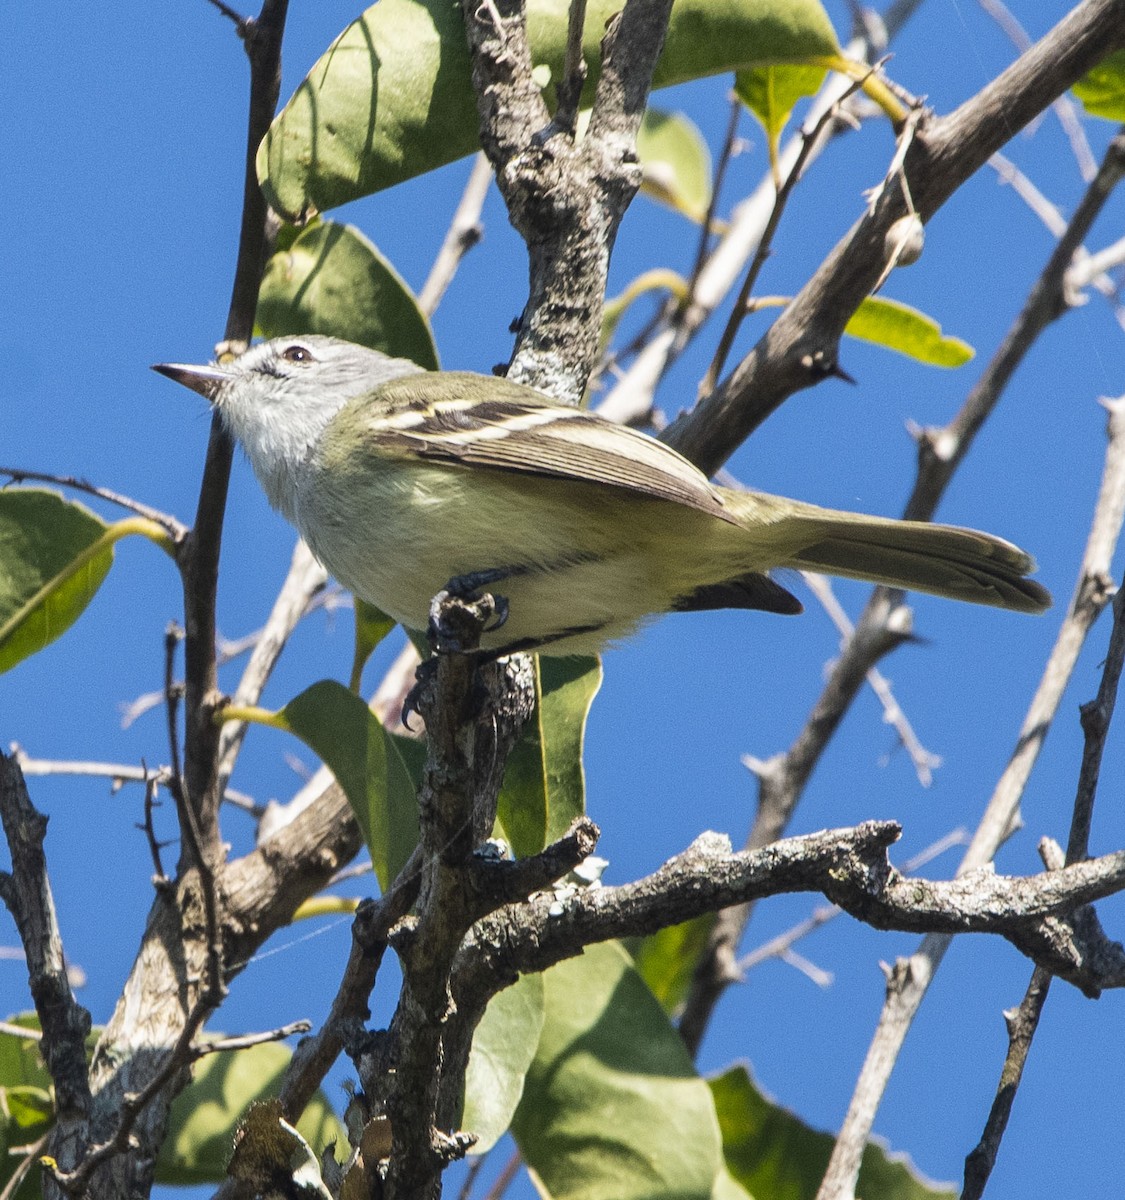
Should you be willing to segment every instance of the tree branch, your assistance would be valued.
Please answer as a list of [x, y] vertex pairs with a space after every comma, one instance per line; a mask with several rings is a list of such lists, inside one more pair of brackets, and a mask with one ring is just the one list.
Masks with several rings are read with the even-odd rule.
[[[1066, 310], [1060, 302], [1067, 265], [1120, 176], [1122, 149], [1115, 138], [1097, 175], [1077, 209], [1072, 224], [1049, 259], [1018, 319], [952, 422], [945, 428], [919, 434], [918, 472], [903, 516], [919, 520], [931, 518], [956, 468], [961, 464], [1014, 372], [1050, 319]], [[911, 613], [900, 601], [901, 593], [877, 587], [832, 669], [829, 680], [797, 739], [786, 753], [752, 765], [761, 778], [758, 810], [747, 846], [761, 846], [784, 831], [804, 787], [859, 688], [861, 679], [889, 650], [912, 635]], [[1079, 585], [1087, 599], [1072, 609], [1083, 619], [1063, 626], [1071, 632], [1057, 670], [1067, 679], [1089, 626], [1109, 597], [1104, 585], [1120, 520], [1114, 516], [1120, 501], [1113, 499], [1120, 484], [1118, 418], [1111, 418], [1102, 498], [1092, 528], [1098, 530], [1098, 546], [1089, 545], [1085, 562], [1092, 565]], [[719, 914], [706, 955], [698, 964], [679, 1028], [689, 1048], [698, 1046], [719, 997], [736, 976], [735, 953], [751, 911], [746, 907]], [[1053, 683], [1024, 721], [1024, 737], [1008, 771], [1017, 799], [1027, 776], [1015, 774], [1017, 762], [1031, 768], [1060, 696]], [[1010, 807], [994, 806], [1006, 830], [1019, 799]], [[986, 840], [994, 849], [1003, 835], [992, 828]], [[992, 849], [974, 863], [981, 866], [991, 858]]]
[[0, 752], [0, 818], [12, 857], [12, 873], [0, 872], [0, 894], [17, 927], [26, 957], [30, 988], [42, 1032], [40, 1047], [55, 1088], [58, 1120], [71, 1134], [80, 1133], [90, 1107], [91, 1097], [85, 1052], [85, 1039], [92, 1027], [89, 1012], [75, 1001], [70, 986], [43, 845], [48, 821], [31, 803], [17, 760]]
[[[884, 266], [886, 234], [906, 209], [897, 189], [886, 189], [875, 207], [863, 215], [749, 354], [719, 388], [666, 430], [663, 438], [710, 474], [789, 396], [822, 380], [836, 368], [839, 341], [845, 325], [879, 278]], [[948, 116], [921, 121], [904, 164], [917, 213], [925, 222], [1003, 144], [1101, 59], [1125, 43], [1125, 0], [1084, 0], [1045, 37], [979, 93]]]
[[1093, 928], [1074, 910], [1125, 888], [1125, 850], [1031, 877], [1003, 877], [986, 870], [943, 882], [903, 876], [887, 860], [887, 849], [901, 835], [898, 823], [870, 821], [855, 827], [787, 838], [757, 850], [732, 852], [727, 838], [707, 833], [648, 877], [626, 885], [585, 889], [561, 904], [554, 895], [533, 896], [526, 904], [507, 907], [478, 921], [457, 962], [458, 999], [480, 988], [494, 988], [518, 972], [538, 971], [575, 954], [591, 942], [641, 935], [729, 906], [784, 893], [817, 890], [848, 913], [878, 929], [948, 933], [997, 933], [1089, 994], [1101, 988], [1125, 986], [1125, 951]]
[[530, 286], [510, 370], [510, 376], [569, 403], [578, 403], [596, 356], [609, 259], [620, 220], [641, 182], [635, 141], [667, 23], [671, 0], [629, 0], [607, 30], [589, 129], [580, 143], [562, 121], [551, 121], [540, 90], [532, 78], [523, 7], [519, 0], [500, 0], [496, 4], [462, 0], [481, 121], [481, 144], [492, 164], [512, 222], [528, 244]]
[[[1108, 572], [1125, 514], [1125, 399], [1109, 403], [1108, 442], [1101, 488], [1075, 592], [1023, 724], [1011, 757], [996, 786], [959, 869], [962, 874], [984, 868], [1018, 822], [1019, 801], [1089, 631], [1113, 592]], [[832, 1200], [852, 1194], [878, 1105], [908, 1030], [951, 941], [950, 934], [929, 933], [912, 956], [900, 959], [889, 977], [884, 1006], [817, 1199]]]

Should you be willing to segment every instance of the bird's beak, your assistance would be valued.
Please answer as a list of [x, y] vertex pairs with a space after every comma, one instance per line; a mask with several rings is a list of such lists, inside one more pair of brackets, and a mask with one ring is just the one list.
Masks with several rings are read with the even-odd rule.
[[235, 373], [230, 367], [216, 364], [204, 365], [194, 365], [168, 363], [154, 365], [152, 369], [195, 391], [212, 402], [220, 388], [234, 377]]

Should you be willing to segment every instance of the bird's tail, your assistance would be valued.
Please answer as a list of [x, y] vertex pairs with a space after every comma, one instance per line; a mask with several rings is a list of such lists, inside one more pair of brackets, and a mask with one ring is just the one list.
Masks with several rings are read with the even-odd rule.
[[1041, 613], [1051, 605], [1051, 596], [1047, 590], [1026, 576], [1035, 571], [1034, 559], [1015, 545], [990, 534], [958, 527], [874, 517], [826, 509], [754, 493], [732, 493], [734, 514], [745, 512], [748, 527], [761, 527], [764, 517], [771, 528], [771, 540], [788, 551], [786, 565], [1023, 612]]

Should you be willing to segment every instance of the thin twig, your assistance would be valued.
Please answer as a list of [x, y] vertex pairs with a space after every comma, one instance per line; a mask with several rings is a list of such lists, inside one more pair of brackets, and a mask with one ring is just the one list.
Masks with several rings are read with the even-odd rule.
[[458, 1194], [458, 1200], [471, 1200], [472, 1193], [476, 1180], [488, 1158], [488, 1154], [483, 1154], [472, 1157], [466, 1175]]
[[[1067, 94], [1056, 99], [1051, 106], [1069, 142], [1083, 181], [1089, 183], [1096, 173], [1097, 165], [1073, 102]], [[1033, 41], [1002, 0], [977, 0], [981, 7], [997, 23], [1021, 54], [1031, 47]]]
[[[980, 1200], [994, 1166], [1051, 984], [1051, 973], [1037, 965], [1019, 1009], [1005, 1014], [1008, 1026], [1009, 1044], [996, 1092], [980, 1141], [966, 1159], [962, 1200]], [[1119, 591], [1113, 603], [1114, 620], [1109, 648], [1096, 699], [1081, 707], [1084, 749], [1074, 803], [1065, 864], [1081, 861], [1087, 857], [1089, 832], [1103, 753], [1116, 701], [1125, 652], [1125, 592]]]
[[428, 316], [433, 315], [466, 254], [479, 243], [483, 235], [481, 213], [492, 178], [492, 167], [482, 152], [478, 152], [474, 157], [472, 170], [437, 256], [418, 297], [419, 308]]
[[82, 478], [50, 473], [32, 471], [16, 468], [0, 467], [0, 475], [6, 475], [15, 483], [26, 481], [47, 482], [91, 495], [153, 521], [161, 526], [175, 542], [180, 543], [188, 532], [187, 527], [174, 517], [112, 490], [93, 484]]
[[554, 125], [573, 137], [576, 129], [579, 106], [587, 72], [583, 51], [586, 0], [569, 0], [568, 27], [563, 76], [556, 90], [557, 102]]
[[37, 1042], [41, 1040], [43, 1036], [42, 1030], [26, 1027], [4, 1020], [0, 1020], [0, 1034], [22, 1038]]
[[145, 834], [153, 864], [154, 881], [158, 886], [167, 883], [167, 877], [162, 865], [161, 852], [166, 843], [161, 843], [157, 837], [154, 825], [154, 810], [157, 805], [158, 782], [156, 775], [149, 775], [146, 768], [144, 810], [144, 819], [141, 828]]
[[[20, 1186], [30, 1170], [38, 1161], [40, 1153], [44, 1148], [50, 1135], [49, 1131], [30, 1144], [19, 1148], [24, 1154], [23, 1159], [17, 1164], [4, 1187], [0, 1192], [0, 1200], [14, 1200]], [[12, 1155], [18, 1148], [14, 1147], [8, 1152]]]
[[802, 130], [800, 147], [793, 163], [777, 191], [773, 207], [719, 341], [711, 363], [699, 389], [700, 396], [707, 396], [713, 391], [722, 372], [738, 331], [748, 312], [748, 302], [761, 270], [772, 251], [772, 242], [791, 194], [813, 150], [838, 115], [844, 102], [862, 86], [862, 79], [851, 82], [833, 106], [820, 115], [810, 129]]
[[191, 1052], [194, 1061], [211, 1054], [236, 1051], [267, 1043], [281, 1041], [295, 1035], [308, 1032], [312, 1027], [311, 1022], [306, 1019], [301, 1019], [271, 1030], [242, 1035], [230, 1036], [194, 1045]]
[[689, 275], [685, 299], [680, 307], [686, 307], [693, 304], [700, 275], [707, 259], [708, 249], [717, 211], [722, 188], [729, 165], [734, 153], [738, 127], [744, 108], [742, 100], [733, 93], [729, 101], [728, 123], [713, 174], [708, 205], [701, 228], [695, 258]]
[[[298, 539], [294, 547], [288, 572], [265, 624], [258, 636], [231, 703], [247, 706], [256, 704], [294, 629], [311, 609], [315, 598], [323, 592], [327, 579], [327, 573], [302, 540]], [[224, 794], [246, 732], [246, 725], [242, 722], [224, 722], [217, 746], [217, 778]]]
[[[627, 424], [642, 419], [653, 409], [656, 387], [730, 292], [762, 238], [763, 231], [772, 214], [777, 194], [772, 172], [767, 170], [753, 193], [733, 208], [724, 234], [694, 281], [691, 306], [676, 306], [667, 315], [655, 335], [599, 406], [599, 413]], [[850, 86], [848, 78], [831, 72], [812, 103], [805, 125], [812, 126], [824, 112], [831, 110]], [[805, 139], [799, 131], [786, 142], [778, 157], [778, 170], [784, 175], [790, 173], [797, 156], [805, 150]], [[843, 51], [850, 59], [866, 61], [872, 49], [867, 41], [857, 37]], [[886, 21], [892, 37], [911, 15], [904, 10], [900, 19]], [[808, 152], [805, 169], [820, 155], [827, 138]], [[851, 127], [850, 123], [838, 123], [832, 130], [833, 136]], [[879, 46], [877, 52], [882, 54], [886, 44]]]
[[502, 1200], [503, 1195], [514, 1180], [523, 1162], [521, 1153], [517, 1150], [511, 1156], [483, 1200]]
[[[11, 743], [10, 749], [17, 759], [25, 775], [34, 776], [67, 775], [82, 777], [100, 777], [110, 779], [114, 785], [113, 790], [125, 783], [146, 783], [150, 780], [167, 787], [173, 777], [169, 767], [161, 767], [151, 770], [143, 766], [75, 760], [52, 760], [32, 758], [16, 743]], [[244, 793], [228, 788], [224, 791], [224, 801], [244, 810], [257, 818], [266, 809]]]
[[[217, 634], [216, 650], [217, 665], [221, 668], [249, 651], [253, 651], [261, 641], [275, 636], [275, 631], [268, 625], [237, 638], [229, 638]], [[352, 597], [337, 584], [314, 591], [300, 616], [304, 618], [321, 609], [333, 614], [336, 609], [349, 609], [353, 607]], [[127, 728], [147, 712], [161, 704], [163, 700], [163, 692], [158, 690], [139, 695], [133, 700], [119, 706], [122, 729]], [[280, 595], [275, 603], [275, 611], [283, 602]], [[259, 693], [253, 693], [253, 700], [243, 701], [249, 703], [257, 700]], [[256, 666], [252, 673], [265, 677]], [[224, 796], [224, 801], [231, 797], [228, 791]], [[280, 653], [279, 649], [273, 652], [275, 658]], [[285, 648], [283, 637], [281, 648]], [[283, 583], [282, 592], [287, 587]]]
[[168, 784], [180, 805], [184, 802], [184, 789], [181, 767], [178, 718], [177, 720], [178, 704], [183, 695], [183, 689], [175, 680], [175, 650], [184, 638], [184, 630], [172, 621], [166, 628], [164, 643], [164, 680], [163, 697], [165, 708], [170, 761]]
[[[894, 694], [890, 681], [873, 665], [867, 672], [866, 680], [883, 708], [885, 722], [894, 728], [904, 749], [910, 758], [921, 786], [929, 787], [933, 780], [933, 771], [942, 765], [941, 756], [929, 751], [921, 742], [910, 721]], [[854, 635], [855, 626], [841, 606], [827, 577], [811, 572], [801, 572], [806, 584], [817, 598], [837, 629], [845, 643]]]

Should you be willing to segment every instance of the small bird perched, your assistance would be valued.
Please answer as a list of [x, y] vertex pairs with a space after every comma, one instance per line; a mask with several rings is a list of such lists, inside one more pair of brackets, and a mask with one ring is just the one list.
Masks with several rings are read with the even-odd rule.
[[659, 441], [501, 378], [423, 370], [411, 362], [327, 336], [308, 335], [261, 342], [227, 365], [160, 364], [155, 369], [208, 398], [245, 451], [271, 503], [293, 523], [326, 568], [347, 588], [410, 629], [425, 630], [432, 597], [451, 581], [485, 586], [507, 599], [507, 622], [484, 632], [481, 648], [497, 654], [529, 649], [552, 655], [591, 653], [630, 633], [650, 614], [730, 607], [797, 614], [800, 602], [765, 573], [776, 567], [803, 568], [1025, 612], [1042, 612], [1051, 602], [1046, 589], [1024, 577], [1035, 569], [1032, 558], [1009, 542], [972, 530], [829, 510], [776, 496], [715, 486], [687, 459]]

